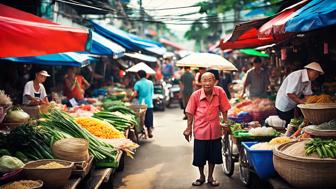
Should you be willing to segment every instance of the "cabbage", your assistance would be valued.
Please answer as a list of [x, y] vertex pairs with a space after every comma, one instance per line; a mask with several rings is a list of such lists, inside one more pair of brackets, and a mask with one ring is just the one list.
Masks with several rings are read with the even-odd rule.
[[25, 164], [19, 159], [15, 157], [5, 155], [0, 158], [0, 172], [3, 173], [9, 172], [22, 168]]
[[12, 110], [8, 111], [8, 113], [6, 117], [6, 122], [11, 123], [24, 123], [28, 122], [29, 118], [30, 118], [29, 114], [28, 114], [21, 109], [16, 109], [18, 110]]

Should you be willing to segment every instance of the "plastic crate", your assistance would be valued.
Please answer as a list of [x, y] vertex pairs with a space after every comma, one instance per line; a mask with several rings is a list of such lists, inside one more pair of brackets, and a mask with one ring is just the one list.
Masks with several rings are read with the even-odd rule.
[[267, 179], [271, 177], [276, 174], [273, 163], [273, 151], [271, 150], [254, 150], [250, 148], [253, 145], [259, 143], [259, 142], [252, 141], [250, 142], [242, 142], [242, 144], [246, 150], [247, 152], [247, 156], [249, 161], [255, 170], [260, 179]]

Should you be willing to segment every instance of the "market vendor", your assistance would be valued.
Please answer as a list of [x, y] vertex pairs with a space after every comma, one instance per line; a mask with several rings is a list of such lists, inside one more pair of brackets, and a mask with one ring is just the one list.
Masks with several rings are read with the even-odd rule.
[[69, 67], [67, 73], [64, 78], [64, 90], [63, 92], [65, 96], [66, 96], [68, 100], [75, 99], [78, 105], [82, 104], [86, 104], [84, 97], [85, 91], [87, 89], [91, 86], [90, 85], [86, 79], [81, 75], [78, 73], [79, 71], [78, 69], [74, 67]]
[[287, 125], [294, 116], [294, 111], [297, 105], [297, 104], [301, 104], [305, 103], [305, 99], [300, 97], [303, 95], [306, 96], [312, 95], [313, 93], [311, 89], [311, 82], [318, 78], [320, 74], [321, 76], [324, 72], [321, 67], [319, 63], [313, 62], [303, 67], [305, 69], [298, 70], [291, 73], [287, 76], [281, 85], [276, 97], [276, 101], [275, 105], [278, 114], [281, 119], [286, 121]]
[[35, 79], [26, 83], [24, 88], [23, 97], [23, 104], [26, 105], [36, 106], [38, 105], [47, 104], [49, 103], [46, 91], [42, 83], [44, 83], [47, 77], [51, 77], [50, 76], [45, 70], [41, 70], [35, 74]]
[[190, 98], [186, 109], [188, 122], [187, 127], [183, 133], [185, 138], [189, 143], [193, 132], [194, 138], [194, 144], [193, 165], [199, 168], [200, 177], [191, 184], [194, 186], [201, 186], [206, 180], [204, 172], [204, 167], [208, 161], [208, 169], [207, 182], [212, 186], [217, 186], [220, 184], [213, 177], [213, 172], [216, 164], [220, 164], [223, 163], [221, 149], [222, 128], [220, 124], [220, 112], [222, 113], [224, 121], [227, 122], [227, 111], [231, 108], [225, 92], [221, 87], [215, 86], [215, 75], [209, 72], [205, 72], [201, 77], [202, 89], [195, 91]]
[[242, 98], [245, 94], [246, 90], [248, 90], [248, 97], [251, 98], [266, 98], [267, 96], [267, 89], [269, 84], [269, 80], [267, 71], [262, 68], [262, 63], [260, 58], [256, 56], [253, 60], [253, 68], [247, 71], [244, 82], [243, 86], [243, 90], [241, 96]]
[[201, 89], [202, 87], [201, 79], [202, 75], [206, 72], [206, 68], [204, 68], [200, 67], [199, 70], [199, 71], [200, 72], [196, 73], [195, 78], [195, 83], [194, 81], [195, 85], [195, 90]]

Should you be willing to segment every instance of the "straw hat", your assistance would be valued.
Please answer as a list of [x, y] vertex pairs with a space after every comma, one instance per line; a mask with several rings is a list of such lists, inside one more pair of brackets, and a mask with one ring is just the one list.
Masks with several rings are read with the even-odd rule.
[[325, 73], [324, 72], [319, 63], [315, 62], [313, 62], [303, 67], [306, 68], [310, 69], [320, 72], [321, 75]]

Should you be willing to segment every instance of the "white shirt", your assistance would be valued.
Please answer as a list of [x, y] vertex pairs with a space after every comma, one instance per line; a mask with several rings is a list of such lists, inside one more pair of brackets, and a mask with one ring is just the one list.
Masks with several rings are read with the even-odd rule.
[[285, 79], [282, 84], [277, 94], [275, 105], [277, 109], [283, 112], [286, 112], [291, 110], [295, 108], [297, 104], [296, 102], [289, 98], [287, 94], [290, 93], [296, 94], [297, 96], [306, 95], [311, 95], [313, 94], [311, 88], [311, 81], [309, 81], [308, 73], [306, 69], [301, 69], [303, 70], [298, 70], [289, 74]]
[[30, 81], [25, 84], [23, 95], [23, 104], [27, 105], [31, 102], [30, 101], [25, 95], [28, 95], [41, 100], [45, 98], [47, 96], [46, 91], [43, 85], [41, 84], [38, 85], [40, 86], [38, 91], [35, 91], [34, 85], [33, 81]]

